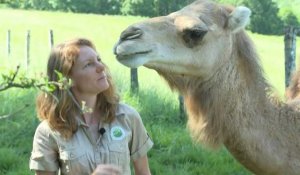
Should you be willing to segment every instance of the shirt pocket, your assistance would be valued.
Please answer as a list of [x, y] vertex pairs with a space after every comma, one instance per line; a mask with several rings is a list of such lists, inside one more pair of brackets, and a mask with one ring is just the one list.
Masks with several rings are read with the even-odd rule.
[[123, 169], [128, 166], [129, 166], [130, 162], [129, 150], [127, 142], [123, 141], [113, 141], [108, 144], [109, 154], [109, 163], [121, 166]]
[[87, 159], [86, 153], [85, 153], [84, 149], [76, 148], [72, 148], [70, 149], [60, 150], [60, 158], [61, 168], [62, 174], [73, 175], [81, 175], [90, 174], [91, 172], [90, 168], [89, 167], [89, 163]]

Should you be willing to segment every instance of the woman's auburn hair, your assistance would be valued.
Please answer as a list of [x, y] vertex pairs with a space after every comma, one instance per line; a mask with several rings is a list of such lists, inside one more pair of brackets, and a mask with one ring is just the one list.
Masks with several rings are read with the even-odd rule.
[[[50, 94], [48, 92], [42, 92], [37, 96], [36, 103], [38, 117], [41, 121], [46, 120], [52, 130], [59, 132], [62, 136], [67, 139], [71, 138], [73, 134], [77, 131], [78, 127], [78, 123], [76, 117], [81, 114], [81, 110], [76, 103], [70, 94], [71, 90], [65, 90], [58, 87]], [[73, 40], [67, 41], [58, 45], [51, 50], [47, 66], [47, 71], [48, 81], [57, 82], [59, 81], [59, 76], [55, 71], [60, 72], [65, 78], [70, 76], [71, 69], [79, 55], [81, 45], [82, 46], [87, 46], [92, 48], [96, 51], [94, 44], [90, 40], [82, 38], [78, 38]], [[105, 72], [107, 76], [107, 80], [109, 84], [109, 88], [102, 92], [97, 95], [97, 107], [99, 108], [101, 115], [101, 121], [111, 123], [115, 118], [116, 111], [119, 101], [119, 96], [116, 91], [112, 79], [111, 75], [107, 66], [103, 63], [105, 68]]]

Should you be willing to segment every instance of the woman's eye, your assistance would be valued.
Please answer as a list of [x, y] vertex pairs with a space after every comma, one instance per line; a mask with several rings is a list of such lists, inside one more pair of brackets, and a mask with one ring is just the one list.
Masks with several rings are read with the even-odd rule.
[[101, 59], [98, 55], [97, 60], [99, 62], [101, 62]]
[[89, 62], [91, 63], [88, 63], [83, 67], [86, 68], [93, 65], [93, 63]]

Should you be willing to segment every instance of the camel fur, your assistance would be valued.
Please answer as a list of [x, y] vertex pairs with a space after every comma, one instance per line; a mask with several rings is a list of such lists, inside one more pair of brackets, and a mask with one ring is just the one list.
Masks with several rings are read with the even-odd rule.
[[285, 96], [288, 104], [294, 108], [298, 110], [300, 110], [300, 69], [298, 69], [293, 75], [290, 83], [286, 90]]

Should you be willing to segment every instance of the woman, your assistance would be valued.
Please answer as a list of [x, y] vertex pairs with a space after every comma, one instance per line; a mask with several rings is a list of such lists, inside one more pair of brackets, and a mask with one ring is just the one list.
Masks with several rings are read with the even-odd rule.
[[30, 161], [30, 169], [35, 171], [37, 175], [51, 175], [56, 173], [78, 175], [92, 174], [96, 175], [107, 174], [119, 174], [130, 175], [130, 159], [132, 159], [135, 173], [137, 175], [150, 175], [148, 163], [147, 153], [153, 144], [146, 131], [139, 115], [133, 108], [127, 105], [119, 103], [119, 98], [114, 88], [108, 68], [101, 60], [92, 42], [86, 39], [75, 39], [58, 45], [52, 50], [48, 61], [47, 74], [50, 82], [59, 82], [61, 78], [59, 72], [65, 77], [71, 80], [71, 88], [61, 88], [57, 87], [51, 94], [41, 93], [37, 98], [37, 110], [39, 117], [42, 121], [37, 128], [33, 142], [33, 149]]

